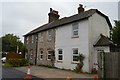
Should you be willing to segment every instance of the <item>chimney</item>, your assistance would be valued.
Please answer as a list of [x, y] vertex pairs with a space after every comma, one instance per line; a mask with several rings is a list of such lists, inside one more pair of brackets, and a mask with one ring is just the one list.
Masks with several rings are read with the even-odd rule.
[[84, 12], [84, 9], [82, 4], [79, 4], [78, 10], [78, 14], [81, 14], [79, 13]]
[[56, 11], [51, 8], [50, 9], [50, 13], [48, 14], [49, 18], [49, 23], [58, 19], [59, 19], [60, 15], [59, 16], [58, 11]]

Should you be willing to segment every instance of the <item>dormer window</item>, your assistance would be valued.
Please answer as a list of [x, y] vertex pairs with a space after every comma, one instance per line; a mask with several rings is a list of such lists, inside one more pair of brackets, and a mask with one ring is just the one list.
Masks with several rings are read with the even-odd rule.
[[73, 23], [72, 26], [72, 32], [73, 34], [72, 33], [73, 37], [78, 37], [78, 23]]

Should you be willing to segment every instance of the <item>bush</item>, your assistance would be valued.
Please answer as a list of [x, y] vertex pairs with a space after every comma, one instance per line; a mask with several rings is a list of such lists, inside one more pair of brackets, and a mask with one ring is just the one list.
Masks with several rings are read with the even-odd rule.
[[24, 66], [28, 65], [28, 60], [24, 59], [11, 59], [7, 60], [7, 63], [11, 64], [13, 67], [17, 67]]
[[83, 65], [79, 63], [78, 63], [74, 70], [74, 72], [78, 73], [83, 71], [82, 70]]
[[92, 68], [91, 74], [92, 73], [93, 74], [97, 74], [97, 72], [96, 68]]
[[74, 70], [76, 73], [80, 72], [84, 72], [82, 70], [83, 65], [84, 65], [83, 61], [85, 58], [86, 57], [82, 54], [79, 54], [78, 59], [79, 63], [77, 65]]

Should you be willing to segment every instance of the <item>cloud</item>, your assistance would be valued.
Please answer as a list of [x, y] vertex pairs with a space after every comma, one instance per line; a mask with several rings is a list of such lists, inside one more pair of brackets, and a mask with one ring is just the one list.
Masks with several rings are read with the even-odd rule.
[[[0, 21], [2, 22], [1, 26], [2, 25], [3, 34], [9, 33], [13, 33], [17, 35], [19, 35], [19, 36], [22, 40], [23, 42], [23, 35], [36, 28], [48, 22], [48, 18], [49, 8], [51, 7], [56, 10], [59, 11], [60, 17], [61, 18], [67, 16], [65, 17], [70, 16], [76, 14], [77, 14], [77, 9], [79, 4], [81, 3], [85, 5], [86, 7], [87, 5], [86, 9], [95, 8], [96, 8], [104, 13], [110, 17], [111, 21], [111, 23], [114, 19], [118, 18], [117, 15], [117, 10], [118, 10], [116, 5], [117, 3], [118, 2], [110, 3], [103, 3], [105, 2], [101, 3], [83, 2], [61, 2], [63, 1], [58, 2], [54, 1], [50, 2], [32, 2], [28, 1], [30, 2], [2, 2], [2, 12], [0, 18], [2, 15], [2, 19]], [[0, 5], [1, 7], [1, 2]]]

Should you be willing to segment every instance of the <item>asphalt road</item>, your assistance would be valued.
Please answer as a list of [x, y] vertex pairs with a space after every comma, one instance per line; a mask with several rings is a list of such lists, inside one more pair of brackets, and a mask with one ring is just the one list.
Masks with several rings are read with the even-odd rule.
[[[2, 67], [2, 80], [25, 80], [26, 76], [26, 73], [23, 72], [15, 69], [13, 68], [8, 68]], [[31, 75], [31, 80], [43, 80], [45, 79], [38, 78], [36, 77]]]

